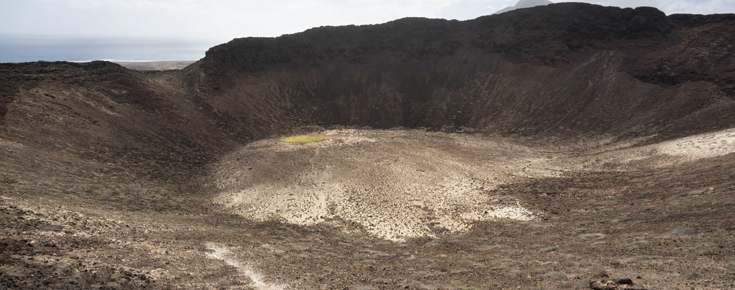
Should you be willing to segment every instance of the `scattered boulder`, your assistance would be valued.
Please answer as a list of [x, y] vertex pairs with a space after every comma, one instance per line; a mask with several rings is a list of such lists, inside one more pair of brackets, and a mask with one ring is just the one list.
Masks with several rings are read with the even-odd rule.
[[633, 281], [629, 278], [621, 278], [623, 279], [618, 279], [606, 280], [608, 279], [600, 280], [594, 280], [590, 281], [590, 288], [596, 290], [607, 290], [630, 289], [633, 285]]

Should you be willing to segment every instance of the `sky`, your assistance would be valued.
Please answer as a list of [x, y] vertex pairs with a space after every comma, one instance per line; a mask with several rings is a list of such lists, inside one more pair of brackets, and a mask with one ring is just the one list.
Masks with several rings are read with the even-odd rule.
[[[241, 37], [273, 37], [300, 32], [315, 27], [328, 26], [378, 24], [406, 17], [420, 17], [465, 20], [491, 14], [506, 7], [516, 5], [518, 0], [254, 0], [0, 0], [0, 62], [57, 61], [86, 61], [95, 60], [128, 61], [195, 60], [203, 57], [210, 47]], [[735, 13], [735, 0], [592, 0], [586, 2], [606, 6], [631, 7], [646, 6], [655, 7], [668, 14], [679, 13], [703, 14], [724, 13]], [[557, 0], [553, 3], [572, 1]]]
[[[405, 17], [421, 17], [466, 20], [493, 13], [505, 7], [515, 5], [518, 0], [271, 0], [267, 1], [241, 0], [0, 0], [0, 34], [27, 35], [50, 37], [87, 37], [203, 40], [209, 42], [225, 42], [235, 38], [251, 36], [270, 37], [300, 32], [313, 27], [326, 26], [377, 24]], [[668, 14], [677, 13], [707, 14], [718, 13], [735, 13], [735, 0], [604, 0], [586, 2], [600, 5], [626, 7], [649, 6], [658, 8]], [[565, 1], [551, 1], [556, 3]]]

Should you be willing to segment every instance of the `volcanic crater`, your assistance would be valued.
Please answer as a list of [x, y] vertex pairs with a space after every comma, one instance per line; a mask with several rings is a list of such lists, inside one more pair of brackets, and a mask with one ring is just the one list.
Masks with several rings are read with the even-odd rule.
[[[211, 48], [204, 58], [180, 70], [135, 71], [110, 62], [40, 62], [0, 65], [0, 263], [0, 286], [12, 289], [732, 289], [735, 278], [735, 15], [667, 15], [653, 8], [626, 9], [565, 2], [462, 21], [408, 18], [378, 25], [322, 27], [275, 38], [242, 38]], [[317, 133], [329, 139], [305, 144], [286, 143], [284, 137]]]

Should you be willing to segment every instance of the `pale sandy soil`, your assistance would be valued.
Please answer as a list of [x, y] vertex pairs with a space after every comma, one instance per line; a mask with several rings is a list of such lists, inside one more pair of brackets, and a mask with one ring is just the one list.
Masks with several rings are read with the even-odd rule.
[[[467, 232], [475, 221], [519, 220], [524, 222], [539, 218], [510, 197], [494, 196], [488, 192], [520, 175], [527, 177], [549, 177], [562, 169], [555, 165], [549, 165], [550, 156], [534, 153], [530, 148], [487, 138], [439, 133], [384, 131], [333, 130], [322, 133], [332, 138], [322, 142], [306, 144], [291, 144], [282, 142], [277, 138], [256, 142], [224, 158], [213, 174], [219, 191], [213, 201], [224, 206], [224, 211], [259, 221], [279, 218], [296, 225], [312, 225], [317, 223], [356, 224], [378, 237], [400, 242], [407, 238], [436, 237], [436, 231]], [[497, 166], [496, 158], [504, 161], [502, 166]]]
[[587, 168], [598, 168], [605, 164], [624, 164], [632, 166], [655, 167], [663, 167], [710, 158], [727, 155], [735, 152], [735, 129], [728, 129], [719, 131], [700, 134], [649, 145], [633, 147], [636, 142], [629, 142], [622, 144], [613, 144], [594, 149], [583, 153], [583, 158], [578, 158], [573, 162]]

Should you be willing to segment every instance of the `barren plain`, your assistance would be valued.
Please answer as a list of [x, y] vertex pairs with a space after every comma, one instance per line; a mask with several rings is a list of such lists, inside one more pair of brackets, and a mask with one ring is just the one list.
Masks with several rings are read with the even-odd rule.
[[[0, 64], [0, 288], [19, 289], [730, 289], [735, 288], [735, 58], [735, 15], [666, 15], [653, 8], [622, 9], [577, 3], [561, 3], [461, 21], [409, 18], [378, 25], [317, 28], [276, 38], [241, 38], [209, 49], [206, 57], [180, 70], [134, 71], [109, 62]], [[330, 138], [320, 142], [297, 144], [282, 142], [283, 137], [317, 133]]]

